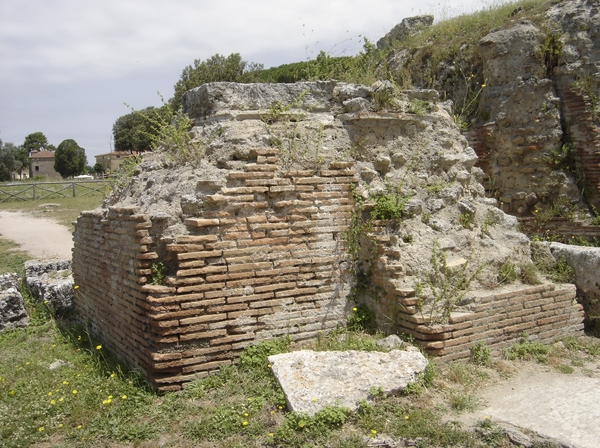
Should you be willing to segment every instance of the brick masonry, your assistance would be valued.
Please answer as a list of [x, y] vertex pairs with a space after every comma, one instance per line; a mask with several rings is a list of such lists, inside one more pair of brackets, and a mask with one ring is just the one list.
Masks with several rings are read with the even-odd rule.
[[[161, 216], [142, 215], [137, 207], [118, 207], [82, 213], [76, 224], [74, 236], [73, 271], [76, 290], [75, 305], [82, 323], [122, 360], [141, 371], [158, 390], [171, 391], [234, 362], [245, 346], [280, 335], [289, 335], [295, 340], [312, 339], [345, 323], [349, 305], [346, 300], [351, 282], [350, 257], [342, 246], [342, 232], [347, 229], [353, 208], [351, 188], [359, 181], [352, 162], [338, 162], [320, 170], [281, 171], [278, 149], [255, 149], [243, 170], [229, 172], [225, 186], [205, 179], [198, 186], [211, 189], [198, 216], [186, 218], [187, 233], [171, 237], [161, 236]], [[411, 333], [429, 352], [448, 360], [468, 357], [468, 348], [479, 339], [496, 349], [515, 341], [523, 331], [547, 340], [556, 335], [581, 332], [583, 312], [575, 302], [575, 287], [549, 285], [484, 296], [468, 313], [454, 314], [448, 325], [430, 326], [418, 311], [414, 290], [397, 288], [395, 281], [403, 276], [400, 249], [389, 246], [390, 237], [383, 223], [375, 223], [373, 238], [376, 242], [375, 255], [368, 260], [373, 269], [371, 281], [378, 293], [364, 300], [375, 312], [380, 326], [385, 332]], [[170, 267], [164, 285], [149, 285], [151, 266], [159, 260]]]
[[[576, 301], [576, 287], [571, 284], [545, 284], [537, 286], [520, 286], [509, 291], [478, 293], [471, 304], [460, 308], [461, 312], [452, 312], [448, 324], [431, 324], [437, 320], [419, 309], [419, 301], [414, 289], [399, 288], [396, 280], [402, 277], [401, 251], [389, 245], [390, 237], [385, 235], [386, 221], [375, 222], [370, 239], [375, 242], [374, 248], [369, 249], [370, 280], [374, 286], [360, 298], [375, 312], [378, 327], [389, 333], [404, 333], [413, 335], [416, 341], [429, 353], [446, 361], [469, 358], [471, 346], [480, 341], [491, 348], [493, 354], [498, 355], [502, 349], [518, 341], [524, 331], [536, 340], [551, 342], [557, 336], [583, 334], [583, 306]], [[370, 244], [365, 241], [363, 246]]]
[[[173, 239], [157, 241], [151, 235], [152, 219], [133, 208], [111, 208], [106, 216], [92, 212], [84, 212], [77, 221], [73, 257], [75, 282], [79, 286], [76, 305], [82, 320], [120, 357], [141, 370], [159, 390], [177, 390], [185, 383], [232, 363], [244, 347], [264, 339], [289, 334], [296, 340], [314, 338], [319, 331], [331, 330], [345, 320], [347, 269], [348, 255], [341, 249], [341, 233], [347, 226], [352, 207], [349, 191], [358, 178], [350, 163], [336, 163], [321, 171], [299, 170], [279, 173], [276, 148], [254, 151], [254, 163], [248, 163], [243, 171], [229, 173], [226, 186], [207, 198], [202, 215], [184, 220], [190, 233]], [[151, 265], [159, 260], [171, 265], [173, 274], [167, 277], [164, 285], [148, 285]], [[164, 261], [158, 255], [163, 252], [167, 254]]]

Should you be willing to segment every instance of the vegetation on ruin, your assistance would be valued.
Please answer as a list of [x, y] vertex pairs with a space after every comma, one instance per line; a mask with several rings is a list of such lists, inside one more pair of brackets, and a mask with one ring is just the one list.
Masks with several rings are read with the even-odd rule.
[[427, 316], [427, 324], [447, 323], [450, 315], [467, 293], [471, 284], [481, 273], [483, 265], [474, 266], [471, 256], [459, 266], [449, 266], [446, 253], [441, 248], [438, 242], [434, 241], [430, 263], [431, 268], [425, 277], [425, 281], [415, 284], [415, 292], [419, 300], [418, 306], [422, 313]]
[[[585, 370], [587, 365], [600, 357], [600, 344], [589, 339], [563, 338], [562, 343], [549, 346], [525, 340], [508, 349], [506, 356], [514, 361], [491, 358], [488, 347], [480, 343], [471, 347], [472, 362], [437, 366], [434, 361], [419, 380], [402, 394], [386, 395], [374, 389], [372, 401], [361, 402], [356, 412], [336, 407], [328, 407], [311, 417], [301, 413], [286, 412], [284, 396], [269, 367], [267, 356], [291, 350], [290, 339], [285, 337], [264, 342], [246, 349], [237, 364], [222, 369], [219, 373], [191, 383], [182, 392], [159, 394], [149, 389], [140, 376], [117, 363], [104, 346], [89, 335], [85, 328], [53, 316], [49, 308], [25, 295], [31, 322], [30, 327], [0, 332], [0, 346], [3, 356], [0, 366], [0, 434], [5, 447], [38, 445], [79, 447], [98, 446], [151, 446], [159, 442], [165, 446], [270, 447], [328, 446], [333, 447], [366, 447], [370, 438], [379, 436], [418, 439], [420, 446], [468, 446], [472, 447], [509, 446], [505, 433], [492, 421], [480, 421], [474, 433], [455, 423], [458, 414], [481, 406], [477, 392], [483, 385], [518, 368], [522, 358], [539, 360], [565, 373], [578, 369]], [[376, 337], [361, 331], [340, 330], [324, 335], [305, 347], [321, 350], [384, 350], [375, 344]], [[50, 365], [59, 359], [65, 362], [61, 367], [50, 369]]]
[[[543, 0], [521, 0], [510, 4], [495, 4], [480, 11], [444, 20], [402, 40], [394, 42], [386, 49], [379, 49], [365, 37], [362, 50], [356, 56], [338, 56], [322, 51], [315, 58], [265, 69], [262, 64], [244, 61], [240, 53], [233, 53], [226, 57], [218, 53], [205, 60], [197, 60], [183, 69], [180, 79], [174, 84], [174, 95], [164, 104], [173, 114], [181, 109], [183, 92], [209, 82], [221, 81], [240, 82], [286, 82], [332, 80], [370, 85], [379, 80], [389, 80], [397, 89], [416, 88], [434, 88], [440, 91], [443, 99], [453, 98], [455, 119], [461, 128], [466, 128], [475, 117], [486, 112], [479, 110], [479, 97], [485, 85], [481, 70], [482, 65], [478, 42], [491, 31], [509, 27], [513, 20], [529, 20], [539, 25], [544, 21], [544, 13], [553, 3]], [[156, 134], [157, 128], [140, 122], [139, 115], [129, 114], [116, 120], [113, 130], [116, 149], [138, 147], [133, 143], [146, 140], [145, 149], [150, 149], [147, 138]], [[541, 57], [551, 60], [560, 49], [554, 35], [550, 34], [546, 41], [547, 50]], [[458, 70], [448, 79], [440, 79], [438, 71], [443, 64], [456, 66]], [[430, 106], [418, 99], [411, 103], [411, 113], [424, 114]], [[163, 107], [146, 115], [157, 118], [167, 109]], [[402, 64], [397, 64], [392, 56], [402, 51]], [[140, 129], [140, 138], [136, 138], [131, 131]], [[121, 141], [132, 142], [124, 146], [116, 144]]]

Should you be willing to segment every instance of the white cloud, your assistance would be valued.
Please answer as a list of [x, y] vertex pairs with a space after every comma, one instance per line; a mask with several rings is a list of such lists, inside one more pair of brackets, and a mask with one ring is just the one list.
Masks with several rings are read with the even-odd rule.
[[[225, 54], [240, 52], [247, 59], [268, 49], [276, 53], [288, 52], [294, 55], [290, 61], [307, 54], [321, 49], [329, 50], [338, 41], [353, 36], [355, 42], [343, 42], [354, 52], [360, 48], [356, 35], [375, 33], [374, 40], [419, 6], [420, 2], [372, 1], [368, 6], [362, 1], [330, 1], [306, 0], [295, 4], [270, 1], [250, 2], [246, 0], [200, 1], [176, 0], [95, 1], [49, 0], [39, 2], [29, 1], [3, 2], [0, 26], [0, 59], [8, 62], [0, 74], [2, 83], [18, 80], [25, 85], [34, 80], [64, 82], [122, 76], [138, 71], [149, 70], [169, 64], [189, 64], [195, 58], [204, 59], [217, 52]], [[343, 45], [333, 49], [341, 53]]]

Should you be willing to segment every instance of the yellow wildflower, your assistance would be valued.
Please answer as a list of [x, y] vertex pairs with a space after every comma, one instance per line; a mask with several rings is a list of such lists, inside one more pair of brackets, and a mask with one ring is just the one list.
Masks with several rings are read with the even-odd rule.
[[96, 345], [96, 350], [101, 350], [102, 349], [102, 345], [98, 345], [97, 347]]
[[124, 400], [128, 399], [127, 398], [127, 395], [123, 395], [121, 398]]
[[56, 402], [54, 399], [50, 401], [51, 406], [52, 405], [55, 405], [56, 403]]
[[39, 427], [38, 430], [40, 432], [44, 431], [44, 427]]
[[248, 424], [247, 420], [246, 422], [245, 420], [243, 423], [243, 426], [247, 426]]
[[77, 390], [73, 390], [72, 392], [73, 394], [77, 394], [79, 392]]

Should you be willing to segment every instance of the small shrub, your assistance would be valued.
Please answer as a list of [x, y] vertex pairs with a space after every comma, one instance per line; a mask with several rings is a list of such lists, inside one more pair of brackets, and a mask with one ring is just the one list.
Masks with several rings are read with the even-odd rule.
[[470, 347], [470, 358], [471, 362], [477, 365], [486, 366], [490, 365], [491, 357], [491, 353], [490, 348], [485, 345], [481, 340], [474, 345]]
[[[439, 242], [434, 241], [431, 259], [431, 269], [427, 276], [425, 284], [419, 283], [415, 289], [415, 291], [420, 300], [419, 308], [423, 311], [424, 307], [428, 305], [428, 320], [430, 324], [442, 323], [447, 322], [451, 313], [466, 294], [471, 282], [477, 278], [481, 272], [483, 266], [479, 266], [473, 270], [469, 268], [470, 258], [458, 269], [450, 269], [448, 266], [446, 253], [440, 248]], [[426, 296], [425, 285], [426, 285], [432, 296]]]
[[408, 108], [408, 112], [420, 116], [422, 116], [432, 110], [432, 105], [428, 102], [423, 100], [417, 99], [413, 99], [409, 101]]
[[559, 372], [566, 374], [570, 374], [574, 373], [574, 371], [573, 367], [566, 365], [563, 364], [556, 366], [556, 368]]
[[408, 384], [402, 391], [402, 395], [418, 395], [422, 393], [424, 389], [431, 386], [433, 382], [437, 375], [437, 370], [436, 366], [433, 362], [429, 361], [424, 371], [418, 375], [417, 379], [413, 382]]
[[242, 370], [257, 370], [265, 372], [269, 370], [268, 365], [268, 357], [277, 354], [288, 352], [291, 342], [291, 338], [288, 336], [263, 341], [253, 346], [246, 347], [240, 356], [240, 361], [239, 365]]
[[149, 283], [153, 285], [164, 285], [165, 278], [168, 272], [167, 266], [162, 262], [154, 262], [151, 266], [151, 271]]
[[450, 404], [451, 408], [458, 412], [467, 411], [472, 412], [476, 410], [480, 403], [480, 401], [475, 395], [467, 393], [455, 393], [450, 394]]
[[348, 409], [334, 406], [324, 408], [312, 416], [312, 417], [305, 413], [293, 412], [286, 414], [284, 423], [276, 430], [274, 437], [274, 441], [278, 443], [287, 443], [293, 445], [310, 446], [305, 442], [318, 440], [320, 438], [324, 437], [332, 430], [340, 428], [346, 421], [351, 412]]
[[503, 284], [507, 284], [512, 283], [516, 280], [518, 276], [517, 267], [510, 259], [511, 258], [506, 258], [501, 264], [499, 268], [499, 272], [497, 278], [498, 283]]
[[409, 198], [409, 197], [401, 194], [399, 188], [395, 188], [389, 183], [387, 183], [385, 191], [378, 193], [373, 196], [374, 205], [371, 211], [371, 218], [377, 220], [392, 220], [401, 221], [404, 207]]
[[485, 235], [489, 235], [490, 228], [494, 226], [496, 224], [495, 223], [490, 213], [489, 212], [484, 221], [481, 225], [480, 228], [481, 232], [480, 237], [484, 238]]
[[499, 425], [494, 424], [490, 419], [486, 418], [476, 423], [475, 431], [481, 440], [487, 444], [487, 446], [505, 446], [499, 444], [505, 436], [505, 432]]
[[550, 347], [542, 343], [538, 342], [529, 341], [526, 334], [524, 334], [519, 342], [512, 345], [510, 348], [504, 349], [503, 353], [506, 359], [515, 360], [519, 359], [524, 360], [534, 360], [539, 363], [547, 363], [547, 356], [550, 350]]
[[473, 220], [474, 216], [472, 213], [466, 212], [461, 214], [459, 218], [459, 222], [462, 227], [466, 229], [471, 229], [472, 227]]
[[574, 280], [574, 271], [569, 265], [566, 260], [566, 258], [563, 254], [550, 268], [550, 272], [549, 273], [552, 280], [558, 283], [572, 283]]
[[352, 312], [349, 317], [347, 325], [348, 330], [356, 332], [360, 332], [363, 331], [370, 334], [374, 334], [377, 328], [375, 320], [375, 314], [367, 305], [363, 304], [359, 304], [358, 306], [353, 308]]
[[533, 285], [537, 285], [541, 283], [541, 281], [538, 270], [534, 263], [528, 262], [530, 263], [525, 263], [521, 265], [520, 269], [521, 275], [521, 280], [526, 284]]

